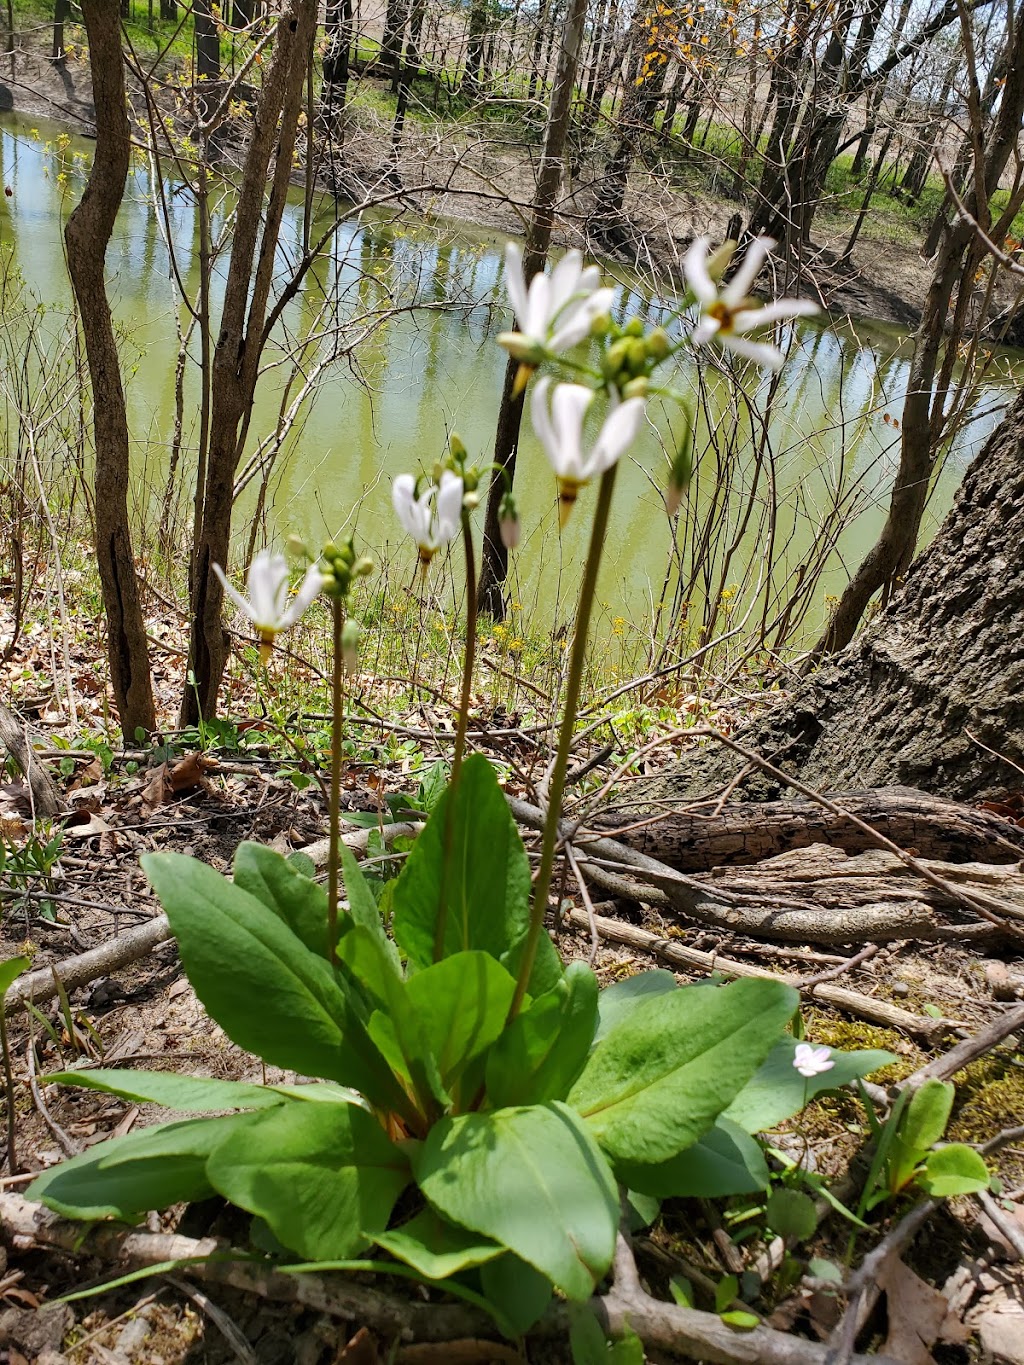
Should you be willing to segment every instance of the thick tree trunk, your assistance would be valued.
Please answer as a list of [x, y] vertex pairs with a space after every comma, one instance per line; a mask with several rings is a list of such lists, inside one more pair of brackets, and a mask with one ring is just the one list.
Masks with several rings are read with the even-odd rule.
[[127, 508], [129, 453], [127, 414], [104, 272], [106, 252], [124, 190], [130, 159], [130, 129], [127, 111], [119, 15], [105, 0], [84, 0], [82, 10], [88, 36], [96, 118], [96, 146], [90, 177], [81, 201], [69, 217], [65, 231], [69, 272], [80, 311], [92, 386], [95, 447], [95, 515], [96, 549], [106, 620], [111, 681], [125, 739], [132, 740], [138, 727], [150, 732], [156, 723], [145, 624], [139, 598]]
[[[741, 744], [820, 790], [856, 790], [871, 786], [907, 785], [963, 802], [1022, 786], [1024, 744], [1024, 557], [1024, 392], [970, 467], [950, 513], [935, 539], [910, 567], [901, 591], [856, 641], [811, 677], [783, 703], [740, 734]], [[651, 783], [644, 791], [649, 800], [684, 802], [723, 789], [743, 768], [743, 760], [711, 739], [667, 777]], [[754, 799], [776, 799], [785, 785], [758, 772], [741, 784], [741, 794]]]

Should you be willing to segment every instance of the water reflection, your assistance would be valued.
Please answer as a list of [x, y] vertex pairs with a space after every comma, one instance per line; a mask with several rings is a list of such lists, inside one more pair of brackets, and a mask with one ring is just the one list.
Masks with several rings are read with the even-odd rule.
[[[241, 494], [237, 524], [244, 553], [246, 521], [258, 510], [272, 539], [294, 530], [315, 542], [357, 519], [360, 538], [380, 555], [403, 554], [391, 516], [387, 482], [395, 472], [431, 465], [456, 427], [470, 450], [488, 460], [506, 358], [491, 338], [507, 322], [500, 295], [502, 264], [498, 242], [448, 225], [344, 221], [282, 316], [273, 337], [246, 454], [263, 450]], [[621, 474], [600, 591], [610, 617], [635, 615], [666, 600], [689, 603], [696, 622], [710, 599], [721, 621], [741, 609], [768, 623], [785, 610], [786, 584], [808, 571], [803, 560], [817, 535], [835, 541], [806, 619], [808, 632], [820, 626], [826, 593], [840, 591], [848, 569], [874, 539], [898, 453], [898, 425], [910, 361], [904, 337], [874, 323], [839, 329], [803, 324], [792, 334], [788, 362], [780, 378], [750, 376], [754, 388], [745, 400], [716, 365], [682, 363], [672, 383], [697, 403], [696, 475], [675, 551], [658, 489], [680, 416], [672, 404], [651, 403], [652, 427]], [[178, 329], [189, 323], [174, 290], [173, 271], [195, 292], [198, 272], [198, 209], [187, 187], [164, 186], [165, 224], [152, 206], [162, 193], [148, 161], [135, 164], [108, 256], [111, 296], [122, 338], [140, 510], [156, 518], [162, 503], [173, 421]], [[67, 310], [72, 302], [62, 257], [61, 224], [80, 194], [84, 141], [57, 147], [58, 126], [0, 115], [0, 179], [13, 193], [0, 198], [0, 244], [9, 245], [29, 285], [52, 310]], [[558, 540], [553, 481], [531, 433], [525, 433], [519, 463], [520, 502], [526, 536], [517, 560], [515, 594], [545, 623], [563, 613], [582, 561], [587, 517], [577, 514]], [[945, 510], [963, 467], [995, 422], [1014, 375], [1006, 360], [973, 402], [976, 419], [955, 443], [931, 510], [931, 524]], [[670, 307], [626, 279], [615, 312], [678, 328]], [[279, 277], [286, 277], [304, 250], [302, 205], [297, 196], [286, 213], [276, 260]], [[212, 240], [221, 244], [213, 281], [213, 309], [219, 311], [226, 277], [230, 204], [225, 196], [212, 213]], [[268, 475], [267, 498], [258, 494], [276, 426], [313, 372], [320, 385], [296, 413]], [[187, 452], [198, 427], [198, 346], [193, 337], [185, 379], [184, 445]], [[335, 205], [324, 200], [310, 223], [314, 241], [331, 226]], [[184, 503], [192, 470], [185, 456], [179, 471]], [[861, 514], [844, 529], [841, 513], [855, 506]]]

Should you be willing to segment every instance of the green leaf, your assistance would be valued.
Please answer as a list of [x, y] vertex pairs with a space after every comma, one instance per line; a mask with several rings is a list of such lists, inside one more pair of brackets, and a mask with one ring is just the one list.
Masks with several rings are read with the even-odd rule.
[[629, 1231], [634, 1232], [650, 1226], [657, 1218], [661, 1210], [661, 1198], [645, 1194], [636, 1190], [628, 1189], [625, 1196], [628, 1219]]
[[207, 1160], [218, 1144], [254, 1121], [256, 1114], [246, 1113], [219, 1118], [191, 1120], [163, 1124], [101, 1143], [42, 1174], [30, 1187], [26, 1195], [65, 1216], [82, 1219], [113, 1217], [129, 1222], [148, 1210], [210, 1197], [215, 1192], [206, 1174]]
[[515, 981], [495, 959], [485, 952], [457, 952], [410, 978], [406, 986], [408, 1003], [420, 1037], [437, 1062], [442, 1083], [449, 1091], [470, 1063], [488, 1049], [502, 1033], [515, 989]]
[[488, 1054], [486, 1069], [487, 1097], [496, 1108], [564, 1099], [586, 1062], [595, 1034], [599, 996], [596, 978], [588, 966], [576, 960], [567, 966], [564, 977], [552, 990], [538, 997], [507, 1027]]
[[813, 1200], [804, 1192], [786, 1187], [779, 1187], [774, 1190], [767, 1201], [766, 1216], [767, 1225], [779, 1236], [788, 1242], [803, 1241], [812, 1236], [817, 1228], [818, 1219]]
[[833, 1283], [838, 1286], [844, 1282], [844, 1274], [842, 1268], [834, 1262], [825, 1258], [811, 1257], [808, 1263], [808, 1271], [811, 1276]]
[[675, 1276], [670, 1279], [669, 1286], [674, 1302], [681, 1307], [693, 1309], [696, 1303], [693, 1287], [689, 1279], [683, 1276]]
[[931, 1079], [924, 1082], [913, 1095], [898, 1130], [899, 1139], [910, 1149], [923, 1153], [927, 1151], [942, 1138], [949, 1120], [955, 1095], [955, 1086], [951, 1083]]
[[649, 1164], [667, 1161], [703, 1135], [761, 1065], [798, 1004], [797, 993], [780, 982], [748, 978], [720, 988], [684, 988], [640, 1002], [608, 1034], [594, 1050], [569, 1095], [569, 1102], [584, 1116], [594, 1137], [616, 1160]]
[[511, 1253], [507, 1253], [481, 1266], [479, 1271], [481, 1287], [500, 1329], [511, 1338], [521, 1337], [536, 1323], [546, 1310], [552, 1299], [552, 1286], [548, 1279], [531, 1265]]
[[141, 862], [168, 915], [189, 980], [201, 1002], [233, 1042], [276, 1066], [354, 1086], [380, 1107], [408, 1113], [408, 1100], [367, 1033], [355, 1006], [339, 985], [327, 961], [306, 947], [293, 931], [263, 902], [197, 860], [172, 853], [146, 855]]
[[59, 1083], [117, 1095], [135, 1103], [155, 1103], [178, 1111], [208, 1113], [220, 1110], [251, 1110], [283, 1104], [287, 1098], [282, 1094], [264, 1086], [200, 1077], [179, 1075], [171, 1072], [96, 1070], [60, 1072], [47, 1077], [47, 1083]]
[[752, 1331], [760, 1325], [760, 1319], [753, 1313], [743, 1310], [732, 1310], [721, 1313], [720, 1317], [723, 1323], [739, 1331]]
[[0, 1002], [5, 997], [7, 992], [16, 979], [31, 966], [31, 959], [26, 956], [16, 956], [0, 963]]
[[413, 1158], [417, 1181], [429, 1202], [445, 1217], [499, 1242], [545, 1275], [569, 1298], [586, 1299], [612, 1262], [619, 1211], [616, 1184], [604, 1158], [576, 1114], [563, 1104], [552, 1103], [448, 1118], [435, 1125]]
[[952, 1143], [929, 1154], [922, 1173], [918, 1177], [918, 1182], [927, 1193], [937, 1198], [974, 1193], [988, 1189], [990, 1182], [990, 1174], [986, 1165], [979, 1153], [964, 1144]]
[[264, 1220], [281, 1243], [308, 1259], [340, 1259], [353, 1255], [376, 1239], [386, 1226], [392, 1206], [410, 1178], [406, 1157], [387, 1137], [375, 1117], [357, 1106], [291, 1103], [253, 1116], [249, 1126], [218, 1146], [208, 1162], [209, 1183], [227, 1199]]
[[624, 1335], [617, 1341], [609, 1341], [591, 1309], [583, 1305], [569, 1305], [570, 1343], [573, 1365], [644, 1365], [645, 1356], [642, 1342], [627, 1326]]
[[599, 1024], [593, 1041], [597, 1043], [640, 1002], [646, 1001], [650, 997], [680, 989], [673, 973], [663, 969], [652, 969], [618, 981], [602, 990], [599, 997]]
[[737, 1276], [732, 1273], [723, 1277], [716, 1287], [715, 1296], [715, 1311], [721, 1315], [737, 1297], [739, 1290], [739, 1282]]
[[682, 1152], [664, 1162], [648, 1165], [620, 1162], [615, 1165], [616, 1176], [631, 1188], [663, 1198], [674, 1197], [702, 1197], [713, 1198], [761, 1191], [769, 1186], [769, 1173], [762, 1148], [755, 1139], [722, 1115], [703, 1137]]
[[344, 844], [339, 849], [346, 896], [352, 921], [361, 926], [374, 937], [380, 947], [384, 959], [390, 964], [395, 976], [400, 978], [402, 974], [397, 948], [385, 932], [379, 909], [372, 890], [352, 852]]
[[832, 1069], [806, 1079], [793, 1066], [797, 1042], [788, 1036], [778, 1042], [762, 1065], [725, 1111], [725, 1116], [751, 1134], [772, 1129], [801, 1110], [809, 1100], [821, 1093], [838, 1088], [896, 1060], [892, 1053], [876, 1050], [847, 1052], [831, 1051]]
[[[531, 883], [529, 863], [519, 833], [491, 764], [481, 755], [472, 755], [464, 762], [454, 802], [443, 957], [467, 950], [482, 950], [503, 962], [513, 977], [528, 927]], [[448, 787], [416, 841], [395, 886], [393, 932], [412, 968], [421, 969], [432, 965], [442, 876], [445, 821], [453, 793]], [[561, 974], [561, 964], [547, 937], [543, 935], [529, 986], [535, 996], [551, 988]]]
[[232, 867], [234, 884], [258, 899], [287, 925], [310, 951], [324, 958], [328, 957], [328, 909], [326, 891], [286, 858], [262, 844], [243, 842], [237, 848]]
[[478, 1266], [505, 1254], [504, 1248], [497, 1243], [467, 1229], [441, 1219], [434, 1210], [427, 1208], [401, 1227], [378, 1234], [377, 1241], [381, 1247], [428, 1279], [441, 1280], [468, 1268]]

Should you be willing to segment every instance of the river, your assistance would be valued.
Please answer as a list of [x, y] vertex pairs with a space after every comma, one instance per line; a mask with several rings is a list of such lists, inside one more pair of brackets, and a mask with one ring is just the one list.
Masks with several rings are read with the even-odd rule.
[[[666, 446], [679, 415], [671, 403], [651, 402], [652, 425], [620, 475], [599, 594], [609, 636], [646, 629], [660, 602], [687, 600], [694, 625], [777, 619], [795, 584], [809, 582], [812, 546], [839, 527], [829, 510], [844, 502], [859, 509], [837, 536], [819, 577], [790, 612], [796, 640], [817, 632], [834, 595], [877, 532], [898, 453], [898, 429], [909, 364], [907, 337], [882, 324], [814, 322], [790, 331], [788, 360], [773, 396], [769, 376], [747, 370], [748, 402], [719, 368], [686, 358], [671, 383], [698, 402], [697, 471], [675, 541], [661, 501]], [[395, 585], [407, 582], [413, 553], [397, 534], [390, 507], [389, 479], [398, 472], [432, 466], [452, 429], [486, 463], [506, 359], [492, 337], [508, 323], [502, 293], [501, 241], [463, 224], [381, 219], [342, 222], [328, 256], [286, 310], [269, 352], [277, 367], [262, 381], [248, 449], [276, 429], [286, 378], [288, 344], [304, 339], [306, 372], [327, 354], [307, 340], [326, 306], [333, 312], [343, 347], [372, 324], [356, 351], [324, 364], [315, 396], [303, 405], [269, 477], [266, 499], [258, 501], [259, 474], [241, 492], [236, 519], [240, 555], [257, 506], [263, 518], [257, 538], [279, 542], [293, 530], [316, 544], [355, 525], [359, 542], [388, 567]], [[141, 159], [133, 170], [108, 257], [110, 291], [123, 342], [137, 512], [151, 522], [159, 516], [167, 473], [177, 350], [176, 297], [149, 164]], [[0, 242], [54, 320], [66, 315], [71, 297], [62, 255], [61, 225], [80, 194], [91, 143], [73, 138], [61, 145], [59, 126], [6, 113], [0, 124]], [[526, 431], [517, 484], [524, 529], [511, 590], [533, 628], [548, 628], [569, 612], [587, 535], [586, 498], [559, 538], [552, 477], [531, 432]], [[971, 402], [969, 422], [953, 443], [930, 505], [927, 534], [945, 511], [965, 465], [994, 424], [1023, 367], [1009, 352], [995, 366]], [[169, 184], [169, 232], [181, 276], [192, 288], [196, 275], [197, 212], [180, 186]], [[617, 320], [636, 314], [659, 321], [671, 308], [618, 268]], [[279, 256], [283, 270], [302, 242], [303, 198], [296, 194], [286, 213]], [[188, 381], [185, 444], [197, 428], [196, 385]], [[332, 200], [315, 204], [314, 235], [334, 217]], [[378, 324], [377, 313], [390, 299], [400, 310]]]

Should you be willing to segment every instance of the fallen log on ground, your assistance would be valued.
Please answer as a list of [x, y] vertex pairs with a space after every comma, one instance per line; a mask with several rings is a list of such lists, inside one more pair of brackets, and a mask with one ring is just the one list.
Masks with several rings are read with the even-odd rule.
[[[713, 801], [692, 809], [667, 811], [652, 823], [615, 833], [614, 826], [626, 827], [637, 821], [637, 812], [628, 803], [602, 815], [595, 825], [627, 845], [681, 871], [708, 871], [726, 864], [734, 866], [756, 863], [789, 851], [821, 843], [854, 855], [878, 846], [861, 826], [813, 801], [800, 799], [765, 802], [730, 802], [720, 809]], [[999, 816], [906, 787], [890, 787], [829, 796], [830, 802], [920, 858], [937, 858], [949, 863], [1012, 863], [1024, 860], [1024, 830]]]

